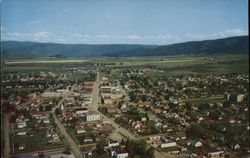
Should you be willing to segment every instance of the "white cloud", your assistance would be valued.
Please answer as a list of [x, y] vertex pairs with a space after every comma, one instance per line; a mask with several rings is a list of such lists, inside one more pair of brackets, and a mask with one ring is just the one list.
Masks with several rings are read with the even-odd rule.
[[[77, 33], [73, 34], [67, 34], [61, 35], [45, 31], [43, 31], [32, 33], [9, 32], [3, 32], [2, 39], [5, 40], [31, 41], [41, 42], [45, 42], [68, 43], [73, 43], [102, 44], [125, 44], [123, 43], [130, 44], [156, 44], [160, 45], [177, 43], [180, 42], [200, 40], [213, 39], [228, 37], [232, 36], [247, 35], [249, 30], [234, 29], [230, 29], [225, 31], [212, 33], [208, 34], [209, 33], [192, 34], [188, 33], [181, 36], [170, 34], [147, 35], [132, 34], [130, 35], [111, 35], [107, 34], [93, 35]], [[2, 31], [2, 26], [1, 29]]]
[[231, 30], [220, 31], [222, 32], [207, 33], [195, 34], [191, 34], [189, 33], [185, 34], [185, 39], [194, 40], [198, 40], [213, 39], [229, 37], [234, 36], [239, 36], [246, 35], [248, 34], [248, 30], [236, 29], [229, 29]]
[[142, 39], [144, 38], [138, 35], [130, 35], [126, 37], [129, 39], [138, 40], [138, 39]]
[[39, 19], [41, 20], [35, 20], [30, 22], [30, 24], [39, 24], [43, 22], [45, 20]]

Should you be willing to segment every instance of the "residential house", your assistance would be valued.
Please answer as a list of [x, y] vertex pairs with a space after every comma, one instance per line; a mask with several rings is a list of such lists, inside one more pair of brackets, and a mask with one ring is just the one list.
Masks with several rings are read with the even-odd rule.
[[201, 147], [202, 145], [203, 144], [199, 141], [193, 140], [191, 141], [190, 141], [186, 144], [189, 146], [197, 147]]

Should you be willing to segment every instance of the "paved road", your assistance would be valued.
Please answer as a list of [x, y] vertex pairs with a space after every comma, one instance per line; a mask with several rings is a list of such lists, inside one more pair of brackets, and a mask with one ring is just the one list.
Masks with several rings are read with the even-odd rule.
[[75, 142], [71, 137], [66, 131], [64, 126], [61, 122], [56, 116], [55, 113], [55, 109], [59, 107], [60, 107], [60, 106], [67, 97], [74, 89], [76, 85], [73, 85], [70, 91], [66, 94], [64, 96], [54, 108], [53, 106], [52, 112], [55, 122], [63, 135], [65, 136], [65, 138], [70, 145], [70, 147], [72, 151], [72, 152], [76, 158], [83, 158], [83, 157], [80, 150]]
[[4, 137], [4, 147], [3, 152], [4, 158], [9, 158], [10, 149], [9, 134], [9, 118], [8, 114], [3, 114], [3, 121]]

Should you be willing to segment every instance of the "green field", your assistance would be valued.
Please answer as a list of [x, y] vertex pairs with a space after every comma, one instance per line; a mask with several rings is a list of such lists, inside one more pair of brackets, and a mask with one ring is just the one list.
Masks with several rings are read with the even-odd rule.
[[[153, 75], [151, 76], [160, 75], [172, 75], [187, 74], [198, 73], [205, 74], [226, 73], [230, 73], [234, 72], [241, 73], [248, 73], [249, 69], [248, 65], [249, 63], [248, 54], [241, 54], [239, 55], [214, 55], [210, 56], [218, 63], [209, 63], [208, 56], [186, 56], [182, 55], [178, 56], [162, 56], [140, 57], [102, 57], [74, 58], [54, 59], [50, 59], [12, 60], [5, 61], [5, 64], [3, 68], [3, 72], [23, 72], [32, 71], [30, 72], [39, 71], [53, 71], [57, 68], [63, 67], [72, 67], [83, 66], [87, 63], [94, 64], [104, 64], [108, 68], [150, 68], [146, 75]], [[159, 71], [162, 70], [163, 72]]]

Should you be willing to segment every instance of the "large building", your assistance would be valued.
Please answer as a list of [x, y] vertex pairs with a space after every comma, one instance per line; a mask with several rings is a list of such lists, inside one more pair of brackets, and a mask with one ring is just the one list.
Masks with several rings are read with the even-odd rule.
[[99, 114], [92, 112], [88, 112], [86, 116], [86, 121], [93, 121], [100, 120], [101, 117], [100, 114]]
[[226, 100], [236, 102], [242, 102], [244, 100], [245, 96], [244, 94], [237, 94], [234, 93], [230, 94], [225, 94], [224, 97]]

